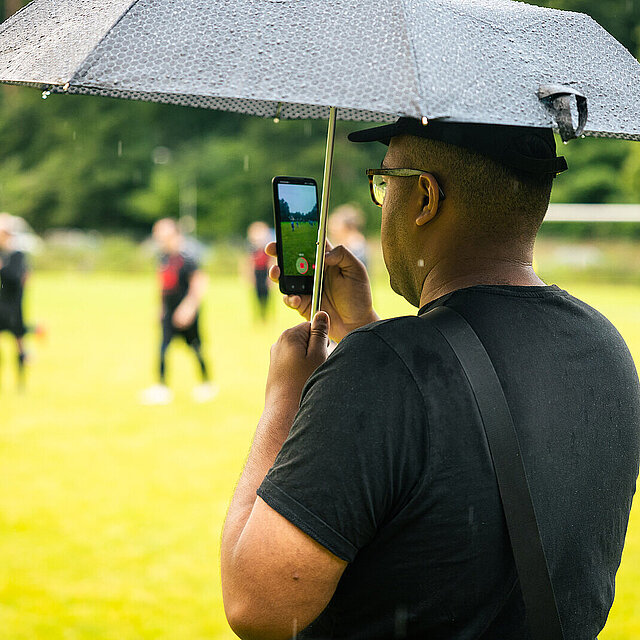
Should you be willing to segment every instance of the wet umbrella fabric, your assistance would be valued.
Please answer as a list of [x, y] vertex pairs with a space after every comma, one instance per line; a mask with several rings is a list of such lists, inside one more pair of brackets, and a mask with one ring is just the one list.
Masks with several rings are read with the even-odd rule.
[[456, 121], [559, 128], [566, 139], [583, 131], [589, 135], [640, 140], [640, 65], [623, 46], [586, 15], [531, 6], [510, 0], [381, 0], [373, 7], [363, 0], [183, 0], [35, 0], [0, 26], [0, 81], [35, 86], [45, 90], [138, 99], [225, 110], [279, 118], [327, 118], [329, 105], [336, 105], [339, 120], [390, 121], [399, 116]]

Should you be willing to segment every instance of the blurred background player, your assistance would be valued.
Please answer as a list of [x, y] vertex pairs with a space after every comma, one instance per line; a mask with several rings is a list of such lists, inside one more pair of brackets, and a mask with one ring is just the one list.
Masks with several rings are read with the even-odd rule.
[[264, 251], [265, 245], [274, 239], [274, 232], [265, 222], [255, 221], [247, 229], [247, 239], [249, 246], [249, 264], [247, 270], [247, 277], [253, 285], [257, 303], [256, 308], [257, 312], [256, 316], [263, 321], [267, 319], [269, 308], [269, 280], [268, 275], [271, 259]]
[[162, 330], [159, 365], [159, 383], [143, 391], [141, 399], [144, 404], [168, 404], [173, 398], [173, 394], [166, 384], [166, 352], [174, 336], [182, 337], [195, 354], [199, 365], [202, 383], [193, 389], [193, 399], [198, 402], [210, 401], [218, 394], [218, 387], [210, 381], [208, 367], [203, 356], [198, 323], [201, 303], [207, 288], [207, 277], [199, 268], [196, 258], [185, 253], [185, 242], [177, 222], [169, 217], [156, 222], [153, 227], [152, 236], [160, 252], [159, 272], [162, 294], [161, 326]]
[[0, 332], [6, 331], [14, 335], [17, 347], [18, 385], [20, 389], [24, 388], [25, 376], [24, 372], [26, 357], [24, 346], [24, 337], [26, 333], [26, 328], [24, 324], [22, 305], [24, 289], [28, 271], [24, 253], [15, 249], [14, 242], [14, 218], [3, 212], [0, 216]]
[[350, 204], [345, 204], [336, 208], [331, 214], [328, 219], [328, 233], [329, 239], [333, 246], [343, 245], [366, 266], [367, 264], [367, 248], [366, 239], [362, 232], [364, 221], [364, 216], [360, 208]]

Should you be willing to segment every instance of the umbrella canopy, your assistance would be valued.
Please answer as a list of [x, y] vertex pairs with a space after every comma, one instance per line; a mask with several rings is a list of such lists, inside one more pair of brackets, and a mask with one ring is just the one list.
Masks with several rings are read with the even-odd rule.
[[35, 0], [0, 26], [0, 81], [35, 86], [44, 90], [138, 99], [284, 118], [327, 118], [329, 105], [338, 106], [337, 118], [348, 120], [388, 121], [400, 116], [470, 122], [558, 128], [566, 139], [581, 131], [570, 123], [571, 109], [587, 135], [640, 140], [640, 65], [623, 46], [586, 15], [531, 6], [510, 0], [381, 0], [374, 6], [363, 0], [181, 0]]

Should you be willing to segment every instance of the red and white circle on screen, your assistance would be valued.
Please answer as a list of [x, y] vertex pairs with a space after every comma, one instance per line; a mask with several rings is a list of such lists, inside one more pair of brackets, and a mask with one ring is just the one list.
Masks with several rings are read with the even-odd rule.
[[296, 263], [296, 267], [297, 271], [301, 274], [306, 274], [309, 268], [308, 261], [303, 257], [298, 257]]

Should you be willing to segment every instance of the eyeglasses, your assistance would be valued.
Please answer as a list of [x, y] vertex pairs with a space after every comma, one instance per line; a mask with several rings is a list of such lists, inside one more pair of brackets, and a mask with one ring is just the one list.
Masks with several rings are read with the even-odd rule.
[[[372, 200], [376, 205], [382, 207], [386, 193], [387, 182], [384, 180], [385, 176], [409, 177], [422, 175], [427, 172], [422, 170], [397, 168], [399, 169], [370, 169], [366, 170], [367, 177], [368, 175], [370, 192]], [[446, 197], [440, 186], [438, 185], [439, 196], [442, 201]]]

